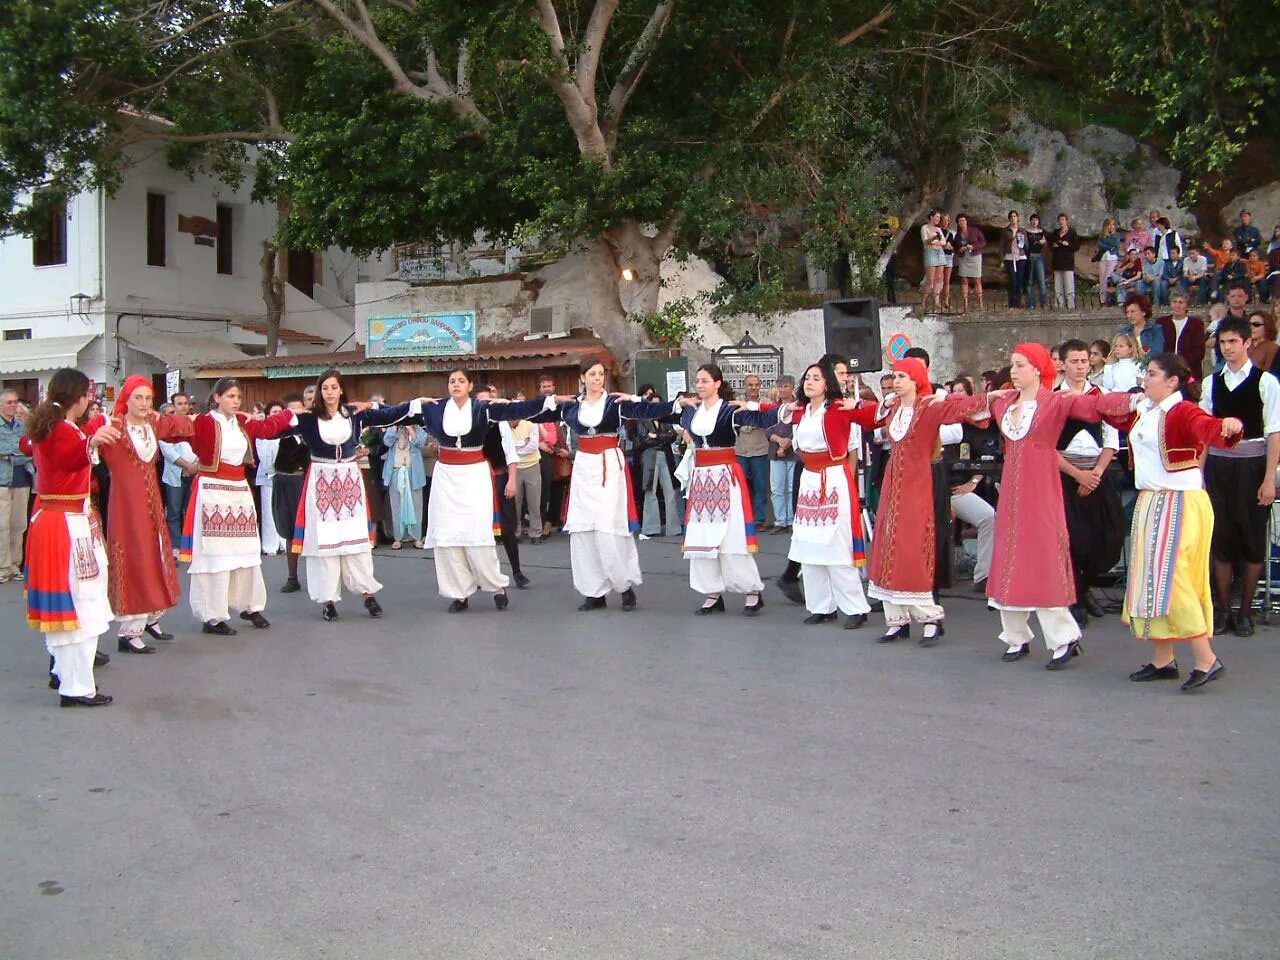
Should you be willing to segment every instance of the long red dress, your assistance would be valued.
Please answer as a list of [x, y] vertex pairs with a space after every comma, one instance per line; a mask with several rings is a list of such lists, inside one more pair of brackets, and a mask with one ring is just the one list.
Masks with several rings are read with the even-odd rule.
[[[180, 591], [172, 544], [169, 538], [156, 467], [157, 449], [147, 461], [140, 457], [130, 436], [127, 421], [113, 417], [110, 423], [124, 434], [117, 443], [101, 445], [99, 452], [111, 475], [111, 493], [108, 503], [107, 546], [109, 561], [109, 597], [117, 619], [170, 610], [177, 602]], [[149, 423], [157, 441], [170, 441], [191, 436], [193, 427], [190, 418], [154, 415]], [[100, 420], [90, 425], [91, 433], [101, 425]]]
[[995, 547], [988, 583], [987, 596], [997, 608], [1028, 610], [1070, 606], [1076, 600], [1061, 485], [1057, 443], [1067, 418], [1098, 423], [1104, 416], [1125, 417], [1130, 412], [1132, 396], [1126, 393], [1074, 395], [1043, 388], [1038, 392], [1029, 428], [1021, 431], [1006, 415], [1018, 397], [1002, 397], [992, 402], [992, 415], [1004, 438], [1005, 456], [994, 535]]
[[986, 408], [987, 398], [952, 395], [941, 401], [915, 404], [906, 432], [900, 439], [894, 437], [891, 428], [899, 409], [895, 407], [882, 428], [891, 441], [891, 451], [876, 520], [869, 574], [869, 596], [903, 605], [933, 603], [937, 540], [934, 515], [931, 463], [939, 447], [939, 429], [941, 425], [961, 423]]

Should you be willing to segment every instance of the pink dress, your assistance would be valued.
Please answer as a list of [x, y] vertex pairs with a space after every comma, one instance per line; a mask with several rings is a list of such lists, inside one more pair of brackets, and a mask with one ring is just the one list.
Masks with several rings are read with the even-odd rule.
[[1097, 423], [1104, 417], [1128, 417], [1132, 396], [1126, 393], [1074, 395], [1041, 388], [1035, 399], [1033, 412], [1023, 408], [1023, 416], [1017, 421], [1009, 413], [1017, 397], [1002, 397], [991, 404], [992, 414], [1004, 437], [1005, 455], [994, 537], [996, 545], [986, 592], [992, 605], [998, 609], [1029, 610], [1070, 606], [1076, 602], [1056, 445], [1067, 418]]

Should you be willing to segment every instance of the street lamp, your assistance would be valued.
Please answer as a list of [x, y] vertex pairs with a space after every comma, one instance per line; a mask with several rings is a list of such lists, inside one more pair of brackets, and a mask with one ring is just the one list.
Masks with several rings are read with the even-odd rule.
[[624, 268], [621, 272], [622, 279], [625, 281], [630, 282], [635, 279], [634, 271], [630, 268]]
[[71, 310], [72, 314], [85, 321], [90, 319], [88, 304], [94, 299], [88, 294], [78, 293], [69, 297]]

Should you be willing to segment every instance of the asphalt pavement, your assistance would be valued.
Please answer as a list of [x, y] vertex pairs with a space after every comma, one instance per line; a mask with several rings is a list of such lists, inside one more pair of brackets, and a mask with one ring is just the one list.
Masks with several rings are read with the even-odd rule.
[[[963, 585], [947, 599], [947, 635], [936, 648], [874, 643], [879, 628], [801, 627], [803, 612], [770, 587], [762, 617], [745, 620], [731, 597], [728, 613], [701, 618], [674, 540], [641, 542], [640, 610], [577, 613], [565, 537], [522, 549], [532, 585], [500, 613], [480, 594], [467, 614], [446, 616], [427, 552], [377, 550], [385, 618], [374, 621], [350, 598], [330, 625], [304, 593], [282, 596], [283, 558], [265, 558], [271, 629], [203, 637], [184, 602], [164, 622], [178, 637], [152, 657], [117, 654], [113, 633], [103, 639], [113, 661], [97, 677], [116, 704], [95, 710], [58, 709], [40, 636], [25, 629], [20, 585], [0, 585], [0, 851], [0, 957], [225, 960], [469, 958], [763, 958], [901, 960], [1068, 958], [1267, 958], [1280, 956], [1280, 709], [1280, 626], [1216, 644], [1228, 673], [1195, 695], [1180, 695], [1176, 683], [1131, 684], [1126, 675], [1147, 659], [1113, 614], [1088, 629], [1083, 656], [1062, 672], [1044, 671], [1045, 652], [1005, 665], [995, 616]], [[764, 575], [780, 572], [785, 538], [762, 536]]]

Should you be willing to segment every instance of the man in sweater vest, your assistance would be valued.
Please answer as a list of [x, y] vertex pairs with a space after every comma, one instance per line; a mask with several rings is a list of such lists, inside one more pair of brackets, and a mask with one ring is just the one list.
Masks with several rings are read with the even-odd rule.
[[[1205, 463], [1205, 485], [1214, 509], [1212, 556], [1213, 583], [1216, 603], [1214, 635], [1233, 629], [1237, 637], [1253, 636], [1252, 606], [1255, 590], [1268, 550], [1267, 524], [1275, 494], [1275, 475], [1280, 453], [1280, 379], [1256, 368], [1248, 360], [1247, 345], [1251, 332], [1246, 322], [1228, 315], [1217, 328], [1217, 342], [1226, 363], [1222, 371], [1205, 379], [1201, 407], [1215, 416], [1239, 418], [1244, 425], [1243, 440], [1231, 450], [1211, 449]], [[1238, 612], [1232, 613], [1230, 590], [1237, 570], [1241, 578], [1241, 600]]]

